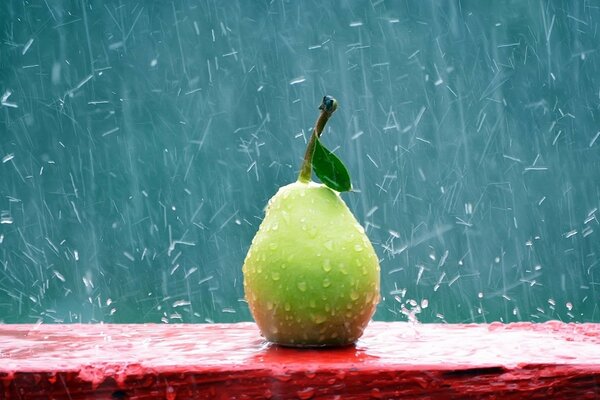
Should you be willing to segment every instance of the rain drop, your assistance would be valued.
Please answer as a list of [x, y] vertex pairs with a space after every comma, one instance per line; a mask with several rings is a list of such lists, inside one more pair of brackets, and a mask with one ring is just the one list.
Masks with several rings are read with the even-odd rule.
[[307, 400], [312, 399], [315, 393], [315, 389], [311, 387], [307, 387], [307, 388], [300, 390], [299, 389], [296, 393], [297, 397], [302, 400]]
[[339, 269], [342, 274], [344, 275], [348, 275], [348, 272], [344, 263], [340, 263], [339, 265]]

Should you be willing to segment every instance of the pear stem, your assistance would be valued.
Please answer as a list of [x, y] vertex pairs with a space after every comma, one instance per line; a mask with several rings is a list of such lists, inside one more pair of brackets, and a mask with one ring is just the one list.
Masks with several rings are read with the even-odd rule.
[[303, 161], [298, 178], [299, 182], [307, 183], [311, 180], [312, 170], [312, 160], [317, 140], [321, 135], [328, 120], [337, 108], [337, 102], [332, 96], [324, 96], [322, 103], [319, 107], [321, 111], [314, 127], [306, 149]]

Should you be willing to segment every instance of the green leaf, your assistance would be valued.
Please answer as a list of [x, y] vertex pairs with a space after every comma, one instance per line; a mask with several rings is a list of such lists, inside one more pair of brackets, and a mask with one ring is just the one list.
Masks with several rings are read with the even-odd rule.
[[315, 146], [312, 163], [313, 169], [315, 173], [322, 183], [334, 190], [341, 192], [350, 191], [352, 187], [351, 184], [351, 180], [348, 171], [340, 159], [326, 148], [322, 144], [318, 138], [315, 144]]

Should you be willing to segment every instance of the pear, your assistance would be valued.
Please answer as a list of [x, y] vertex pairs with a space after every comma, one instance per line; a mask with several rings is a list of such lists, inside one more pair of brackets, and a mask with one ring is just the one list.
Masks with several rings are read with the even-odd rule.
[[248, 252], [243, 268], [245, 293], [251, 311], [262, 333], [267, 340], [283, 345], [309, 346], [346, 345], [354, 342], [361, 336], [371, 317], [379, 300], [379, 262], [374, 250], [364, 231], [337, 192], [321, 184], [296, 182], [281, 188], [269, 202], [264, 218]]
[[[244, 289], [249, 308], [259, 328], [266, 339], [277, 344], [289, 346], [340, 346], [354, 343], [362, 334], [374, 312], [379, 299], [380, 278], [378, 258], [365, 232], [342, 199], [338, 192], [325, 185], [315, 183], [302, 174], [297, 182], [281, 187], [269, 201], [264, 218], [252, 242], [243, 265]], [[324, 123], [312, 133], [317, 140]], [[307, 152], [310, 161], [314, 150]]]

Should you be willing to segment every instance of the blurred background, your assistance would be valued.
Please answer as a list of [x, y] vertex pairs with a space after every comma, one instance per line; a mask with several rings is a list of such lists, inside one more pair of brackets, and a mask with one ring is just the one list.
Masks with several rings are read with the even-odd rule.
[[599, 8], [588, 2], [553, 1], [455, 2], [350, 1], [327, 3], [316, 1], [10, 1], [0, 3], [0, 322], [231, 322], [252, 320], [243, 297], [241, 265], [268, 200], [279, 187], [294, 181], [323, 94], [335, 95], [340, 105], [322, 139], [348, 165], [356, 192], [341, 195], [367, 230], [381, 261], [382, 297], [375, 320], [436, 322], [544, 321], [551, 319], [600, 322], [600, 145]]

